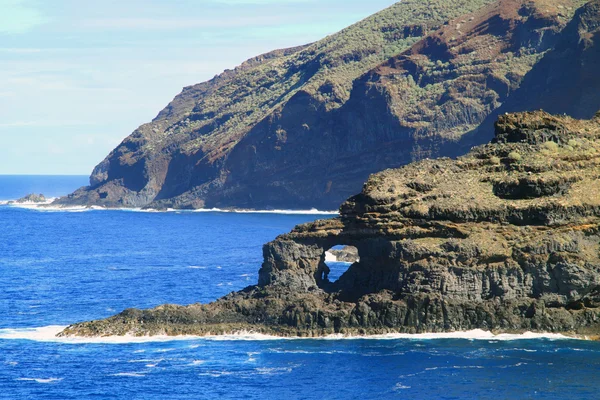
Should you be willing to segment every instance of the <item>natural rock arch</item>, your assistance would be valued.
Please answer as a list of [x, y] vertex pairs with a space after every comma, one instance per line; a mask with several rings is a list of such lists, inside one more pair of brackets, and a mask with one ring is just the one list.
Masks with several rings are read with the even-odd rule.
[[[249, 331], [287, 336], [320, 336], [334, 333], [349, 334], [413, 333], [488, 329], [505, 332], [544, 331], [597, 335], [600, 331], [600, 181], [597, 176], [600, 163], [600, 127], [597, 120], [579, 121], [538, 112], [506, 115], [498, 119], [495, 143], [474, 148], [469, 154], [458, 159], [424, 160], [397, 170], [388, 170], [372, 176], [359, 194], [340, 206], [340, 217], [303, 224], [263, 246], [264, 260], [257, 284], [206, 305], [177, 306], [167, 305], [150, 310], [129, 310], [108, 319], [74, 325], [64, 330], [63, 335], [165, 334], [176, 335], [214, 334]], [[326, 250], [340, 244], [356, 246], [360, 256], [333, 286], [324, 286], [320, 281]], [[561, 135], [558, 149], [543, 144], [548, 135]], [[494, 192], [498, 182], [502, 193]]]
[[349, 269], [352, 265], [360, 260], [358, 249], [354, 246], [344, 245], [341, 244], [333, 246], [324, 252], [322, 262], [320, 262], [319, 269], [317, 272], [317, 282], [321, 288], [326, 290], [335, 286], [341, 278]]

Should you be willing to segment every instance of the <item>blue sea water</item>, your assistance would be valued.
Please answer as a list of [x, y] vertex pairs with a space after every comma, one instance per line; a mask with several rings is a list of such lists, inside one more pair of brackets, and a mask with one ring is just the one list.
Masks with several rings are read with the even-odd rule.
[[[161, 304], [207, 302], [256, 282], [262, 244], [291, 229], [296, 224], [324, 217], [315, 215], [201, 213], [184, 212], [156, 213], [96, 210], [81, 212], [45, 211], [0, 205], [0, 399], [379, 399], [383, 398], [496, 399], [531, 398], [535, 399], [580, 398], [599, 398], [600, 344], [586, 341], [537, 339], [529, 340], [404, 339], [298, 340], [198, 339], [166, 341], [103, 343], [53, 342], [47, 333], [56, 329], [47, 327], [108, 316], [129, 307], [151, 307]], [[49, 196], [64, 194], [84, 184], [86, 179], [69, 177], [26, 177], [12, 178], [0, 177], [0, 199], [18, 198], [30, 192], [54, 190]]]
[[16, 200], [30, 193], [43, 194], [49, 198], [65, 195], [81, 187], [89, 184], [89, 177], [85, 176], [75, 176], [21, 175], [0, 175], [0, 201], [5, 200]]

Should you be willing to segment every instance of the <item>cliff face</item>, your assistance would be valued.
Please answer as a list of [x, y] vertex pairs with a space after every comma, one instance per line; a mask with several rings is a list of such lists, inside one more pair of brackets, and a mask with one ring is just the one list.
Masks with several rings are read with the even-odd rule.
[[[264, 246], [264, 262], [259, 274], [259, 284], [206, 305], [162, 306], [152, 310], [129, 310], [108, 319], [72, 325], [62, 335], [217, 334], [245, 330], [281, 335], [368, 334], [392, 332], [435, 332], [477, 329], [516, 332], [524, 330], [600, 334], [600, 116], [588, 121], [538, 112], [503, 115], [497, 123], [494, 143], [478, 147], [459, 159], [424, 160], [399, 169], [383, 171], [370, 177], [362, 192], [342, 204], [340, 217], [302, 225]], [[360, 257], [335, 283], [325, 279], [325, 251], [336, 245], [354, 245]]]
[[[564, 0], [560, 6], [549, 0], [438, 0], [418, 1], [406, 0], [315, 44], [262, 55], [205, 83], [186, 88], [152, 123], [140, 127], [94, 169], [89, 186], [56, 202], [60, 204], [92, 204], [116, 207], [124, 206], [192, 208], [216, 207], [265, 208], [335, 208], [344, 199], [358, 191], [369, 174], [428, 157], [460, 155], [473, 145], [491, 139], [496, 111], [524, 101], [534, 109], [551, 101], [539, 92], [540, 83], [551, 82], [547, 89], [559, 94], [576, 80], [587, 95], [584, 108], [574, 107], [572, 101], [556, 102], [553, 111], [589, 118], [598, 100], [598, 80], [593, 71], [597, 25], [597, 0], [578, 10], [584, 0]], [[552, 66], [561, 65], [566, 74], [559, 74]]]

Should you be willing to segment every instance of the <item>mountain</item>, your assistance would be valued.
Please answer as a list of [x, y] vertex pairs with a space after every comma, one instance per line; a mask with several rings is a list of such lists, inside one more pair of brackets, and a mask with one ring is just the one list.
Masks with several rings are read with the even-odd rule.
[[[503, 332], [536, 331], [598, 336], [600, 332], [600, 152], [600, 113], [591, 120], [579, 120], [538, 111], [500, 116], [493, 143], [474, 148], [470, 153], [457, 159], [425, 160], [371, 176], [362, 192], [342, 204], [340, 217], [301, 225], [263, 247], [264, 259], [257, 284], [208, 304], [184, 306], [164, 305], [148, 311], [131, 309], [108, 319], [77, 324], [67, 328], [61, 335], [89, 336], [132, 335], [227, 334], [242, 331], [289, 336], [318, 336], [330, 334], [364, 334], [460, 331], [482, 329]], [[325, 252], [338, 244], [357, 247], [359, 258], [335, 283], [326, 279]]]
[[[594, 73], [597, 27], [597, 1], [578, 10], [584, 0], [551, 1], [547, 0], [406, 0], [320, 41], [306, 46], [275, 51], [247, 61], [233, 71], [227, 71], [207, 82], [185, 88], [152, 122], [141, 126], [92, 171], [90, 185], [55, 203], [124, 207], [175, 208], [309, 208], [332, 209], [359, 189], [371, 173], [426, 158], [463, 155], [471, 146], [485, 142], [493, 136], [493, 122], [499, 113], [512, 108], [531, 110], [550, 104], [553, 111], [588, 118], [598, 109], [598, 76]], [[583, 109], [572, 102], [581, 89], [586, 94]], [[553, 92], [557, 102], [543, 91]]]

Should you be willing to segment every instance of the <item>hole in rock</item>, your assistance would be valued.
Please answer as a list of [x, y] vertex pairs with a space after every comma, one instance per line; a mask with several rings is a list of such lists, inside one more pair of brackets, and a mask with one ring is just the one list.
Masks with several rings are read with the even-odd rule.
[[359, 255], [357, 247], [351, 246], [338, 245], [331, 248], [325, 252], [325, 262], [326, 268], [323, 269], [322, 281], [336, 282], [348, 269], [352, 264], [359, 261]]

